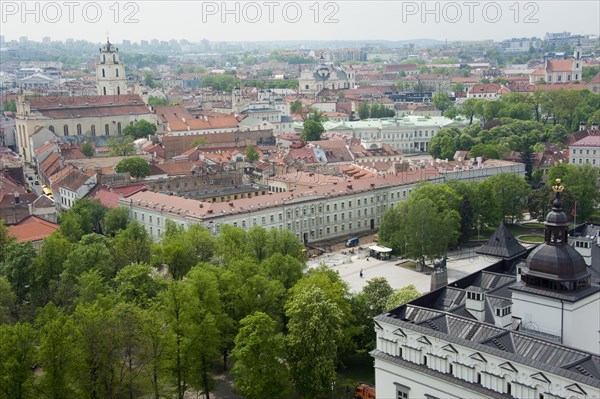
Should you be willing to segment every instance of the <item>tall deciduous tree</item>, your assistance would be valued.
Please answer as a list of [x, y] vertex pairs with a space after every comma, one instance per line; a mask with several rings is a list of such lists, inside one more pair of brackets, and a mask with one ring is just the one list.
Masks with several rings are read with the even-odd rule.
[[57, 399], [70, 398], [75, 396], [74, 386], [73, 382], [77, 376], [74, 367], [77, 361], [78, 349], [75, 334], [75, 327], [70, 316], [64, 314], [62, 310], [57, 307], [52, 303], [48, 303], [40, 312], [36, 320], [36, 326], [39, 331], [39, 341], [38, 360], [44, 370], [36, 388], [43, 393], [44, 397], [51, 399]]
[[20, 302], [27, 300], [33, 278], [32, 268], [32, 264], [36, 256], [36, 250], [30, 242], [22, 244], [14, 242], [7, 246], [4, 252], [4, 260], [0, 265], [0, 275], [5, 275], [11, 284], [14, 292], [17, 298]]
[[437, 92], [432, 98], [432, 102], [437, 109], [441, 111], [441, 112], [443, 116], [444, 112], [452, 106], [452, 102], [446, 93], [442, 92]]
[[120, 206], [118, 207], [109, 209], [106, 213], [103, 220], [104, 229], [104, 233], [108, 235], [115, 235], [119, 230], [123, 230], [127, 227], [128, 223], [129, 215], [129, 211], [126, 207]]
[[235, 339], [235, 346], [232, 353], [236, 361], [232, 371], [235, 387], [247, 399], [275, 398], [286, 398], [289, 394], [289, 373], [284, 361], [283, 335], [276, 332], [276, 322], [266, 314], [261, 312], [256, 312], [241, 319], [239, 331]]
[[20, 399], [32, 398], [33, 367], [35, 363], [36, 349], [36, 333], [30, 323], [18, 323], [14, 325], [0, 325], [0, 354], [0, 380], [2, 383], [2, 397]]
[[399, 204], [384, 215], [380, 232], [382, 242], [394, 249], [397, 253], [404, 254], [425, 264], [427, 260], [432, 263], [446, 254], [449, 245], [455, 242], [459, 238], [460, 217], [457, 211], [452, 209], [441, 212], [430, 198], [424, 198], [417, 200], [410, 200]]
[[333, 297], [315, 284], [304, 290], [293, 293], [286, 305], [286, 315], [288, 319], [288, 325], [287, 346], [292, 378], [299, 393], [307, 398], [314, 398], [319, 394], [326, 392], [330, 387], [331, 382], [335, 380], [338, 346], [343, 334], [341, 328], [343, 314]]

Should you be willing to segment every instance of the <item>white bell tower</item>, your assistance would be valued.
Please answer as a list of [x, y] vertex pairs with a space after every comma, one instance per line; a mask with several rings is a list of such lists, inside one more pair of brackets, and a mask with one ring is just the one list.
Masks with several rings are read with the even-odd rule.
[[107, 37], [107, 42], [103, 47], [99, 49], [99, 58], [97, 62], [97, 69], [96, 73], [97, 85], [97, 95], [127, 95], [127, 89], [125, 71], [125, 67], [119, 58], [118, 48], [111, 44]]

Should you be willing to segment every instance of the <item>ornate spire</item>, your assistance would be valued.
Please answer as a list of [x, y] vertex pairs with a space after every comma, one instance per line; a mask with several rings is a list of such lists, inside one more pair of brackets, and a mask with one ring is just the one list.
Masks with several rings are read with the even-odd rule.
[[557, 178], [555, 181], [556, 185], [552, 186], [552, 189], [555, 193], [555, 198], [552, 204], [553, 206], [553, 210], [557, 212], [563, 211], [562, 210], [562, 205], [560, 197], [560, 195], [563, 191], [565, 187], [561, 185], [561, 179]]

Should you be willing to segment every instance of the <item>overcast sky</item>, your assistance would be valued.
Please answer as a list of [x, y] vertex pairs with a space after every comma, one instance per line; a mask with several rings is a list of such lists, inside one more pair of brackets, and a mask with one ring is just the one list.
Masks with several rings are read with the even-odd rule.
[[443, 40], [501, 40], [513, 37], [543, 37], [546, 32], [567, 32], [600, 35], [600, 1], [569, 1], [565, 0], [545, 1], [428, 1], [318, 1], [193, 1], [70, 1], [44, 2], [27, 2], [25, 11], [22, 1], [1, 1], [1, 34], [9, 40], [24, 36], [37, 41], [48, 35], [52, 40], [83, 39], [95, 42], [103, 41], [108, 30], [112, 42], [118, 43], [125, 39], [135, 41], [156, 39], [163, 40], [177, 39], [223, 41], [318, 40], [409, 40], [423, 38]]

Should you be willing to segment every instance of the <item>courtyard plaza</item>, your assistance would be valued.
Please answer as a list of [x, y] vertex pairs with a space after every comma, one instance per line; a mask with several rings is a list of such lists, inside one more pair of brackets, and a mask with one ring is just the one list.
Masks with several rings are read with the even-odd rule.
[[[308, 261], [308, 268], [316, 267], [322, 263], [339, 273], [341, 277], [349, 286], [351, 292], [359, 293], [371, 278], [384, 277], [393, 289], [398, 289], [412, 283], [420, 293], [426, 293], [430, 291], [431, 269], [427, 268], [425, 272], [418, 272], [409, 266], [406, 259], [393, 256], [391, 260], [379, 260], [369, 256], [369, 246], [377, 245], [376, 241], [368, 244], [364, 244], [354, 250], [354, 254], [348, 249], [323, 254]], [[501, 258], [485, 255], [481, 255], [474, 252], [477, 247], [448, 252], [447, 260], [448, 284], [498, 262]], [[522, 244], [527, 248], [532, 244]], [[360, 276], [361, 269], [364, 275]]]

